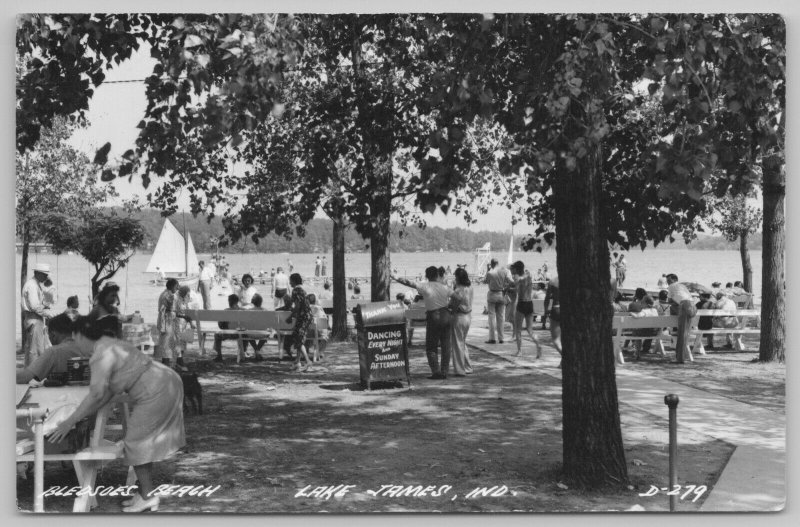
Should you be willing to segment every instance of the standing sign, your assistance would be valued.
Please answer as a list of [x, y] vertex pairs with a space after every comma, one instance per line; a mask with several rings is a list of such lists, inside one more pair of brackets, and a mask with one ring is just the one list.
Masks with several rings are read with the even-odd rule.
[[375, 381], [407, 380], [409, 387], [410, 383], [406, 330], [405, 309], [400, 301], [360, 304], [354, 309], [358, 336], [359, 359], [361, 383], [371, 389], [371, 383]]

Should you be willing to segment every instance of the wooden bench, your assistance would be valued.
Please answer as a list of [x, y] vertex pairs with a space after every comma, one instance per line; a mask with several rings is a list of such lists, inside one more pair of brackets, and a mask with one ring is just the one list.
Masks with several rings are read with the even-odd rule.
[[[347, 318], [346, 325], [348, 332], [352, 333], [355, 332], [355, 320], [353, 315], [353, 311], [356, 306], [361, 303], [361, 304], [369, 302], [368, 300], [348, 299], [346, 302], [346, 306]], [[323, 300], [318, 300], [317, 303], [329, 317], [333, 314], [333, 299], [325, 299]], [[331, 324], [330, 319], [327, 323]]]
[[[622, 353], [623, 344], [625, 340], [633, 340], [637, 341], [656, 340], [656, 350], [665, 356], [663, 341], [672, 341], [671, 329], [678, 327], [678, 315], [635, 317], [628, 313], [619, 312], [614, 314], [612, 321], [612, 331], [614, 342], [615, 358], [618, 364], [624, 364], [624, 359]], [[632, 334], [633, 330], [647, 330], [653, 330], [653, 335], [642, 335]], [[693, 360], [691, 352], [687, 347], [689, 361]], [[670, 330], [664, 334], [664, 329]]]
[[404, 314], [408, 330], [408, 346], [411, 346], [413, 337], [414, 329], [420, 327], [426, 328], [427, 312], [423, 306], [414, 306], [407, 309]]
[[[293, 332], [293, 324], [286, 321], [292, 312], [287, 311], [249, 310], [191, 310], [188, 315], [196, 324], [199, 345], [203, 354], [205, 353], [205, 334], [210, 333], [236, 336], [238, 343], [237, 363], [244, 359], [245, 341], [262, 338], [266, 339], [276, 334], [278, 338], [279, 358], [283, 357], [282, 339]], [[328, 328], [328, 322], [327, 317], [313, 319], [311, 329], [314, 334], [314, 357], [318, 360], [320, 333]], [[219, 322], [227, 322], [230, 329], [219, 329]]]
[[[753, 319], [760, 321], [760, 310], [752, 309], [737, 309], [735, 314], [719, 310], [698, 310], [696, 315], [692, 320], [691, 324], [690, 337], [695, 336], [693, 349], [701, 354], [705, 354], [705, 349], [702, 342], [703, 336], [707, 334], [718, 335], [735, 335], [734, 348], [738, 351], [744, 351], [744, 347], [741, 339], [744, 334], [760, 334], [760, 328], [748, 328], [749, 321]], [[730, 328], [724, 328], [714, 327], [710, 329], [697, 329], [701, 317], [731, 317], [736, 318], [737, 322], [736, 327]]]

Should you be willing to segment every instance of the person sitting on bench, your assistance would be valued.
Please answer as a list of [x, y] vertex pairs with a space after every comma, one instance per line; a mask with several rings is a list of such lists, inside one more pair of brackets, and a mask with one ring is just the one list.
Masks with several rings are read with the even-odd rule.
[[[238, 340], [238, 335], [234, 334], [215, 333], [214, 338], [214, 351], [216, 351], [217, 355], [214, 360], [216, 362], [223, 362], [221, 348], [223, 340]], [[228, 302], [229, 306], [226, 310], [239, 310], [239, 296], [235, 294], [228, 295]], [[229, 330], [229, 323], [222, 321], [217, 324], [221, 330]]]

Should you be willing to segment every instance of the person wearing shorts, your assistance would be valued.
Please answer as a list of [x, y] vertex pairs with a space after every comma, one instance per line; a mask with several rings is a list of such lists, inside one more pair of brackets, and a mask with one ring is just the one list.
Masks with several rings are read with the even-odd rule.
[[274, 301], [274, 306], [276, 309], [284, 304], [283, 298], [288, 292], [289, 284], [289, 278], [283, 271], [283, 267], [278, 267], [277, 271], [272, 280], [272, 284]]
[[537, 348], [537, 358], [541, 358], [541, 347], [537, 337], [532, 331], [533, 319], [533, 304], [532, 300], [533, 290], [533, 281], [529, 271], [525, 270], [523, 261], [517, 261], [510, 266], [512, 277], [516, 285], [516, 296], [517, 298], [513, 330], [517, 348], [517, 355], [521, 354], [522, 332], [522, 325], [524, 321], [529, 336], [535, 344]]

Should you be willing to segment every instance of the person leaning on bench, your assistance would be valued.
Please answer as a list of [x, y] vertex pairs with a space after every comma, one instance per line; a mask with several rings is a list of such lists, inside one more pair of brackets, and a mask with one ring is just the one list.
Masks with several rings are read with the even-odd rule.
[[[238, 335], [234, 334], [218, 333], [214, 333], [214, 342], [213, 347], [217, 354], [214, 360], [216, 362], [223, 362], [221, 348], [223, 340], [238, 340]], [[239, 296], [235, 294], [228, 295], [228, 301], [229, 307], [225, 310], [239, 310]], [[222, 321], [217, 324], [221, 330], [229, 330], [229, 322], [225, 321]]]

